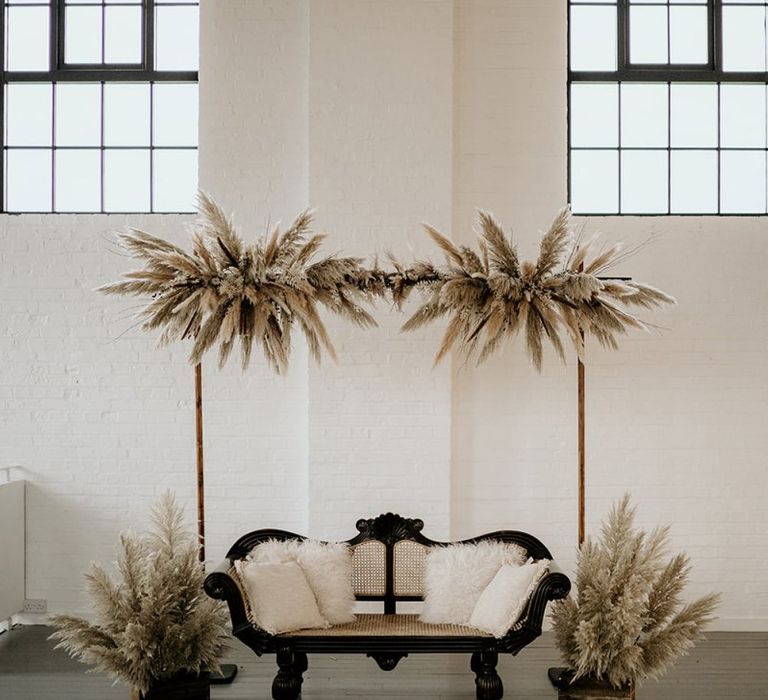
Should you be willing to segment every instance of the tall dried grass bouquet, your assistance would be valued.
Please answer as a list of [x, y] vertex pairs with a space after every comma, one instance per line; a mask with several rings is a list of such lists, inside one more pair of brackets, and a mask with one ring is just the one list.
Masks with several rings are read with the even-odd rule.
[[456, 245], [432, 227], [426, 226], [427, 232], [445, 254], [447, 264], [423, 284], [428, 288], [429, 298], [406, 323], [403, 330], [413, 330], [446, 316], [449, 321], [435, 361], [439, 362], [455, 347], [463, 358], [483, 362], [519, 332], [524, 333], [529, 354], [536, 368], [541, 370], [544, 344], [549, 342], [561, 358], [565, 359], [563, 332], [571, 339], [579, 356], [583, 355], [583, 333], [594, 336], [602, 345], [614, 349], [618, 348], [618, 337], [631, 328], [649, 328], [630, 310], [636, 308], [648, 309], [675, 302], [673, 298], [658, 289], [638, 282], [602, 277], [607, 271], [638, 251], [640, 247], [624, 251], [621, 244], [599, 250], [595, 239], [586, 243], [575, 233], [569, 209], [563, 208], [541, 240], [537, 261], [521, 261], [511, 236], [507, 236], [491, 214], [480, 211], [478, 218], [478, 249]]
[[577, 595], [554, 604], [552, 615], [557, 646], [566, 662], [575, 673], [574, 679], [585, 677], [608, 681], [615, 687], [635, 685], [647, 678], [657, 678], [692, 648], [712, 618], [720, 596], [713, 593], [685, 604], [682, 595], [690, 574], [689, 558], [683, 553], [667, 558], [669, 527], [658, 528], [649, 533], [634, 527], [635, 510], [630, 504], [629, 495], [613, 507], [597, 541], [587, 537], [578, 554], [576, 582]]
[[171, 494], [167, 493], [153, 510], [151, 532], [145, 535], [123, 534], [118, 562], [119, 580], [114, 580], [102, 566], [94, 563], [86, 578], [97, 619], [96, 624], [72, 615], [57, 615], [51, 619], [57, 630], [51, 637], [72, 656], [145, 694], [153, 683], [169, 679], [180, 673], [198, 674], [203, 669], [218, 671], [218, 661], [227, 644], [226, 615], [221, 603], [203, 594], [204, 568], [199, 561], [196, 537], [184, 529], [181, 509]]
[[318, 310], [321, 306], [363, 327], [375, 325], [373, 318], [359, 304], [371, 295], [358, 281], [363, 274], [360, 259], [333, 255], [315, 260], [325, 235], [311, 233], [312, 214], [306, 210], [282, 233], [279, 228], [248, 243], [238, 233], [231, 218], [207, 195], [199, 193], [199, 220], [194, 224], [191, 253], [154, 235], [135, 229], [120, 235], [120, 242], [131, 256], [144, 262], [144, 269], [123, 274], [125, 280], [100, 287], [99, 291], [114, 295], [151, 296], [151, 301], [140, 313], [145, 330], [162, 329], [161, 345], [182, 339], [194, 339], [189, 362], [197, 364], [209, 349], [218, 346], [219, 366], [226, 364], [235, 345], [239, 340], [243, 370], [249, 365], [254, 344], [260, 345], [269, 364], [280, 374], [287, 369], [291, 348], [292, 328], [297, 323], [306, 337], [311, 355], [319, 360], [323, 349], [335, 357], [334, 349]]

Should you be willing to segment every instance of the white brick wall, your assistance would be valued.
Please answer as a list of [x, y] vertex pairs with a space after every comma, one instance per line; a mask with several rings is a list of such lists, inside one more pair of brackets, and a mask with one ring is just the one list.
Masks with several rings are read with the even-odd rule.
[[[490, 209], [514, 228], [523, 254], [534, 256], [538, 234], [565, 199], [565, 3], [558, 1], [451, 0], [204, 0], [202, 8], [200, 183], [236, 213], [248, 235], [261, 234], [267, 221], [287, 220], [309, 203], [318, 208], [318, 225], [330, 232], [327, 248], [360, 255], [391, 249], [405, 259], [431, 250], [417, 224], [426, 220], [468, 241], [475, 205]], [[299, 342], [289, 377], [277, 378], [256, 363], [244, 377], [235, 366], [222, 372], [205, 363], [208, 558], [218, 559], [237, 534], [267, 524], [329, 537], [352, 535], [355, 518], [391, 509], [425, 518], [430, 535], [463, 537], [503, 526], [531, 530], [570, 567], [575, 544], [576, 401], [575, 366], [562, 367], [550, 356], [540, 377], [530, 367], [519, 344], [481, 368], [431, 367], [440, 329], [404, 336], [396, 332], [403, 318], [382, 306], [376, 313], [382, 327], [366, 334], [329, 318], [341, 362], [313, 367]], [[760, 275], [766, 246], [762, 219], [628, 218], [587, 219], [586, 227], [632, 244], [656, 230], [664, 236], [621, 270], [676, 294], [681, 305], [652, 319], [666, 328], [660, 336], [631, 335], [615, 355], [589, 344], [587, 373], [588, 527], [593, 532], [613, 499], [629, 488], [639, 505], [641, 523], [673, 522], [674, 546], [687, 549], [694, 559], [694, 592], [724, 591], [720, 628], [768, 629], [768, 515], [765, 509], [768, 395], [766, 288]], [[147, 507], [164, 487], [174, 487], [194, 518], [194, 437], [192, 369], [185, 364], [185, 348], [160, 349], [127, 319], [135, 304], [90, 291], [131, 265], [105, 241], [105, 233], [130, 223], [183, 242], [182, 216], [7, 216], [0, 218], [0, 293], [4, 320], [0, 346], [0, 463], [22, 463], [29, 479], [28, 597], [48, 598], [51, 611], [88, 609], [80, 574], [91, 559], [110, 561], [119, 529], [143, 524]]]

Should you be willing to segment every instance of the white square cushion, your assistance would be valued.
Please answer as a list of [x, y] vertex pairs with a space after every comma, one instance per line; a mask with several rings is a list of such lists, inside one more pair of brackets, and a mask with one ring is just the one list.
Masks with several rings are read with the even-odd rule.
[[346, 543], [326, 543], [310, 540], [291, 540], [281, 541], [272, 539], [258, 545], [246, 556], [247, 560], [257, 563], [275, 563], [294, 562], [301, 567], [315, 596], [321, 615], [332, 625], [348, 623], [355, 620], [354, 609], [356, 602], [352, 585], [352, 551]]
[[501, 638], [519, 619], [527, 602], [541, 579], [548, 570], [549, 560], [540, 561], [519, 566], [506, 565], [501, 568], [479, 597], [470, 619], [470, 625]]
[[294, 562], [263, 564], [248, 562], [239, 562], [238, 570], [250, 602], [251, 609], [257, 625], [268, 633], [273, 634], [308, 628], [324, 628], [330, 625], [321, 615], [313, 592], [302, 569]]
[[482, 541], [475, 544], [458, 544], [441, 547], [431, 547], [426, 557], [424, 582], [425, 586], [424, 609], [420, 618], [422, 622], [439, 623], [468, 624], [480, 595], [503, 565], [520, 565], [526, 560], [525, 550], [517, 545], [495, 541]]

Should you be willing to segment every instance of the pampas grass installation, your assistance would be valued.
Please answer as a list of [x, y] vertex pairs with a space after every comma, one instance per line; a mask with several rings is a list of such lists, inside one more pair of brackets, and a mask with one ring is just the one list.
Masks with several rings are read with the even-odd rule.
[[366, 277], [359, 258], [328, 256], [316, 259], [325, 235], [311, 233], [312, 213], [305, 211], [283, 232], [276, 228], [271, 233], [248, 243], [238, 233], [231, 218], [207, 195], [201, 192], [199, 196], [199, 220], [193, 225], [192, 248], [189, 252], [165, 240], [136, 229], [119, 235], [120, 242], [131, 256], [143, 261], [144, 269], [123, 274], [122, 281], [100, 287], [98, 291], [113, 295], [150, 296], [151, 300], [141, 312], [144, 330], [161, 329], [160, 343], [164, 345], [178, 340], [193, 339], [190, 364], [198, 364], [209, 350], [218, 346], [219, 367], [225, 366], [238, 340], [243, 370], [249, 366], [254, 344], [260, 345], [267, 362], [278, 373], [284, 373], [288, 366], [293, 326], [297, 323], [306, 338], [312, 358], [319, 360], [323, 351], [335, 358], [334, 348], [318, 311], [321, 306], [363, 327], [375, 326], [373, 318], [361, 305], [371, 294], [360, 280]]
[[711, 622], [720, 598], [719, 594], [711, 594], [687, 603], [684, 594], [690, 572], [689, 558], [682, 553], [668, 558], [669, 527], [658, 528], [649, 533], [634, 527], [635, 509], [631, 506], [629, 496], [625, 495], [613, 508], [597, 540], [588, 538], [578, 552], [576, 583], [576, 594], [555, 603], [551, 615], [557, 648], [577, 678], [605, 679], [615, 686], [634, 685], [648, 678], [658, 678], [702, 638], [704, 628]]
[[618, 336], [625, 334], [629, 328], [648, 329], [647, 325], [630, 310], [636, 308], [649, 309], [676, 302], [672, 297], [650, 286], [636, 282], [601, 278], [604, 273], [636, 252], [640, 247], [625, 252], [620, 244], [598, 252], [595, 240], [586, 244], [574, 233], [569, 208], [563, 208], [542, 238], [537, 261], [521, 261], [511, 237], [507, 237], [492, 215], [481, 211], [478, 216], [478, 249], [456, 245], [432, 227], [425, 226], [427, 233], [444, 253], [447, 265], [436, 270], [424, 286], [428, 287], [428, 299], [403, 326], [404, 331], [414, 330], [442, 318], [448, 318], [448, 325], [434, 362], [439, 362], [454, 349], [465, 359], [474, 359], [479, 365], [519, 333], [524, 335], [528, 352], [535, 367], [541, 370], [545, 343], [549, 343], [561, 359], [565, 359], [563, 333], [571, 339], [579, 358], [583, 357], [583, 333], [594, 336], [601, 345], [614, 349], [618, 348]]

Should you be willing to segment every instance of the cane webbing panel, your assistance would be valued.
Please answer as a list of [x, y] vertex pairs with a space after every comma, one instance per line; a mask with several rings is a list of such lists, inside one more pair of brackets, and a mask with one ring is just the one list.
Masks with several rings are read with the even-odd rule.
[[353, 636], [407, 636], [430, 637], [492, 637], [492, 635], [472, 627], [453, 624], [433, 624], [420, 622], [417, 614], [359, 614], [354, 622], [325, 629], [312, 629], [298, 630], [277, 635], [283, 637], [330, 637]]
[[412, 540], [401, 540], [394, 545], [393, 578], [395, 596], [423, 596], [424, 590], [424, 572], [427, 547]]
[[353, 546], [353, 566], [352, 583], [355, 596], [384, 596], [386, 592], [386, 546], [379, 540], [367, 540]]

